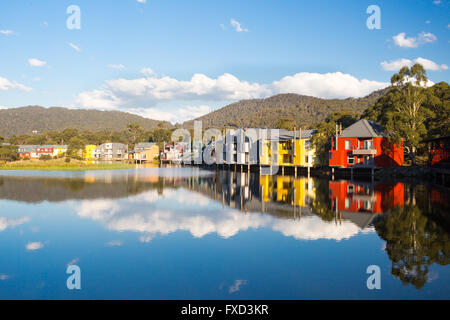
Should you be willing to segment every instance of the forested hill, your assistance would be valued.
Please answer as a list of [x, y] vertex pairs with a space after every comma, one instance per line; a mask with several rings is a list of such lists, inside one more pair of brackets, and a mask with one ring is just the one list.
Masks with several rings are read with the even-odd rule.
[[[361, 98], [333, 99], [323, 99], [314, 97], [295, 94], [281, 94], [264, 99], [259, 99], [243, 100], [229, 105], [196, 119], [203, 121], [203, 128], [214, 127], [274, 127], [280, 118], [289, 118], [294, 119], [296, 125], [305, 128], [323, 120], [332, 113], [345, 110], [357, 113], [361, 113], [376, 102], [379, 98], [387, 93], [389, 89], [388, 88], [376, 91], [365, 97]], [[193, 121], [187, 121], [182, 126], [189, 127], [193, 126]]]
[[28, 106], [11, 109], [4, 109], [0, 110], [0, 136], [7, 137], [24, 134], [31, 134], [35, 129], [39, 133], [50, 130], [61, 131], [67, 128], [75, 128], [81, 130], [89, 130], [95, 132], [106, 129], [116, 131], [126, 129], [126, 126], [131, 123], [137, 123], [147, 130], [157, 127], [159, 123], [163, 123], [164, 127], [172, 127], [171, 123], [153, 120], [124, 112], [116, 111], [83, 110], [62, 108], [58, 107], [46, 108], [38, 106]]

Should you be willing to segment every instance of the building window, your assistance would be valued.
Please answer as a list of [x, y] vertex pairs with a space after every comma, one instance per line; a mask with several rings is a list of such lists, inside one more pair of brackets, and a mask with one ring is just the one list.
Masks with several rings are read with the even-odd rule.
[[348, 156], [348, 164], [354, 164], [354, 157], [352, 156]]
[[349, 198], [345, 198], [345, 207], [346, 209], [350, 208], [350, 203], [351, 205], [350, 200]]
[[305, 156], [305, 163], [309, 163], [309, 156]]
[[350, 150], [351, 148], [351, 142], [348, 140], [346, 140], [345, 143], [345, 150]]
[[372, 140], [365, 140], [364, 143], [364, 149], [373, 149], [373, 144]]
[[332, 160], [333, 159], [333, 155], [330, 151], [329, 156], [329, 160]]

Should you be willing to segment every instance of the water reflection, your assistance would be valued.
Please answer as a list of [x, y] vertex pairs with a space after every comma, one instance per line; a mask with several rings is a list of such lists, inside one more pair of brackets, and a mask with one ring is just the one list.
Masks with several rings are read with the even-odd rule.
[[[157, 237], [162, 237], [179, 232], [188, 232], [193, 238], [201, 238], [213, 233], [226, 240], [247, 230], [269, 230], [297, 240], [316, 240], [323, 239], [339, 241], [354, 238], [357, 234], [371, 233], [385, 241], [385, 250], [392, 265], [391, 274], [406, 284], [411, 284], [416, 288], [421, 288], [436, 278], [430, 272], [430, 265], [448, 266], [450, 252], [448, 190], [400, 183], [379, 182], [333, 181], [305, 177], [271, 176], [225, 171], [210, 172], [192, 168], [169, 169], [165, 168], [151, 168], [147, 169], [110, 172], [61, 173], [42, 176], [35, 174], [18, 176], [11, 174], [0, 176], [0, 200], [12, 200], [25, 203], [62, 202], [83, 221], [93, 221], [106, 230], [117, 232], [133, 232], [141, 243], [150, 243]], [[0, 215], [0, 232], [26, 224], [33, 218], [28, 215], [13, 217]], [[247, 284], [246, 280], [236, 280], [228, 292], [236, 292]], [[44, 245], [37, 247], [37, 242], [27, 243], [27, 250], [42, 249]], [[122, 246], [123, 242], [119, 240], [112, 240], [106, 243], [110, 247]]]

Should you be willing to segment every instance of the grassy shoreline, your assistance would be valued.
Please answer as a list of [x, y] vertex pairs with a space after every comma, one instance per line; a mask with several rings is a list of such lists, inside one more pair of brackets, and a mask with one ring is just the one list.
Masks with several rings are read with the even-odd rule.
[[126, 169], [135, 168], [135, 165], [121, 162], [109, 163], [97, 163], [85, 161], [75, 160], [73, 159], [69, 162], [65, 162], [64, 159], [56, 159], [52, 160], [45, 161], [39, 160], [23, 160], [11, 162], [8, 162], [4, 164], [0, 164], [0, 170], [25, 170], [48, 171], [74, 171], [97, 170], [111, 170]]

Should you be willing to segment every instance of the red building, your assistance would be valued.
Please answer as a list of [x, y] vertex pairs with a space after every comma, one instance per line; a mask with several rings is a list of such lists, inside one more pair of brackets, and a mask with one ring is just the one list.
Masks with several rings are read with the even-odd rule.
[[450, 168], [450, 136], [446, 136], [448, 137], [443, 137], [424, 141], [429, 143], [430, 156], [430, 164], [433, 166], [437, 166], [441, 167]]
[[43, 154], [48, 155], [52, 155], [54, 151], [54, 149], [53, 148], [43, 147], [40, 147], [36, 148], [36, 153], [38, 154], [45, 155]]
[[403, 183], [383, 183], [379, 182], [374, 184], [368, 183], [357, 183], [343, 180], [345, 181], [330, 181], [329, 185], [331, 205], [332, 210], [341, 212], [380, 213], [387, 212], [392, 208], [396, 206], [404, 207], [405, 197], [405, 189]]
[[368, 120], [362, 119], [347, 128], [337, 135], [332, 138], [331, 145], [331, 149], [329, 153], [329, 167], [374, 167], [401, 166], [404, 162], [404, 153], [403, 146], [397, 146], [391, 143], [389, 136], [385, 131], [383, 127], [375, 122]]

